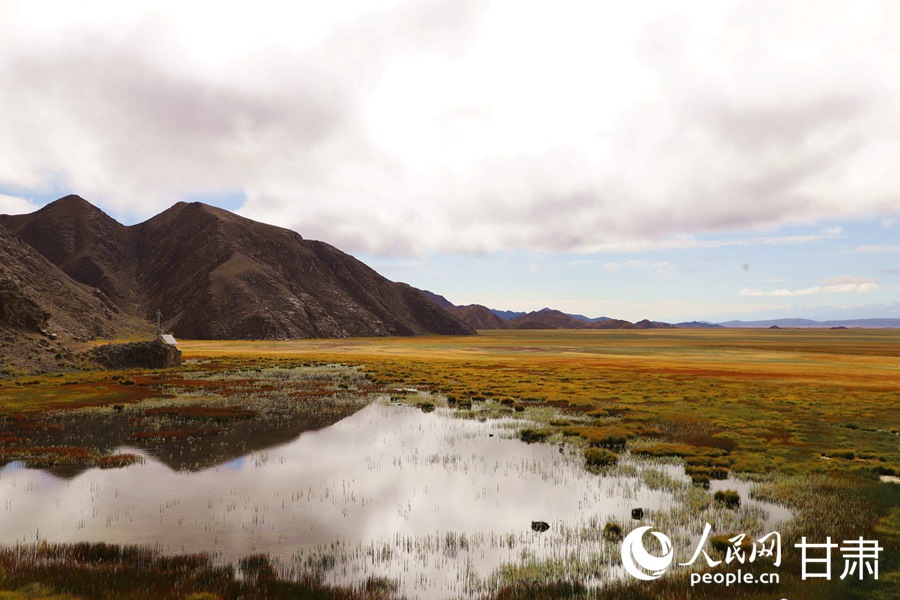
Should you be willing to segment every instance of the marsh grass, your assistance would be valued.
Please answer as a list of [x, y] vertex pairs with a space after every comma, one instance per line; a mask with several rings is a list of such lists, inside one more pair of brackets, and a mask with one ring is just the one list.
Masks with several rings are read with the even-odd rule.
[[97, 466], [102, 469], [108, 469], [123, 468], [135, 464], [141, 464], [145, 461], [144, 457], [130, 453], [116, 453], [116, 454], [101, 456], [97, 462]]
[[[314, 427], [330, 424], [362, 408], [376, 397], [375, 388], [358, 369], [330, 364], [305, 367], [281, 366], [241, 368], [235, 365], [216, 365], [214, 370], [208, 370], [195, 363], [187, 366], [184, 371], [134, 372], [142, 393], [125, 402], [116, 395], [108, 405], [101, 407], [81, 402], [68, 411], [0, 413], [0, 464], [18, 460], [34, 468], [80, 468], [123, 466], [122, 459], [101, 459], [119, 445], [135, 445], [182, 468], [202, 468], [218, 457], [228, 461], [230, 445], [238, 452], [252, 450], [241, 437], [258, 437], [257, 444], [266, 443], [256, 431], [270, 431], [274, 444], [277, 430], [296, 431], [295, 422]], [[61, 382], [55, 389], [63, 396], [76, 394], [80, 388]], [[103, 381], [122, 382], [124, 374], [103, 374]]]
[[0, 562], [7, 573], [0, 583], [10, 598], [72, 598], [114, 600], [125, 598], [209, 598], [258, 600], [267, 599], [328, 599], [391, 598], [393, 593], [375, 588], [348, 589], [340, 590], [308, 581], [288, 581], [265, 556], [249, 556], [241, 565], [247, 576], [239, 578], [234, 567], [229, 565], [216, 565], [207, 554], [165, 556], [153, 547], [127, 546], [101, 543], [93, 544], [82, 543], [61, 545], [41, 543], [37, 545], [21, 545], [10, 548], [0, 548]]

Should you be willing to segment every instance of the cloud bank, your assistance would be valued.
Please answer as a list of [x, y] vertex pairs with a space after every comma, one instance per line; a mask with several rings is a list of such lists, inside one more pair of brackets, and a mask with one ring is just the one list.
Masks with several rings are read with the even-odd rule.
[[518, 249], [577, 252], [679, 242], [679, 236], [773, 227], [787, 223], [898, 214], [900, 175], [897, 6], [891, 2], [634, 2], [625, 6], [567, 1], [552, 4], [504, 1], [337, 2], [313, 8], [265, 1], [248, 8], [198, 3], [115, 3], [75, 9], [62, 2], [0, 2], [0, 188], [19, 197], [52, 189], [76, 192], [110, 209], [143, 218], [191, 195], [244, 193], [243, 215], [292, 228], [352, 252], [407, 256], [436, 252], [482, 253]]

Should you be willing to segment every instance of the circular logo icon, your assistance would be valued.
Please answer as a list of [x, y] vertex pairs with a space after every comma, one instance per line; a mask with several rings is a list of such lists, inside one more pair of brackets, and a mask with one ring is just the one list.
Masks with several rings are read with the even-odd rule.
[[[644, 533], [652, 528], [649, 526], [644, 526], [636, 529], [627, 535], [623, 541], [621, 551], [623, 565], [626, 571], [635, 578], [646, 581], [654, 580], [660, 577], [672, 562], [674, 557], [674, 552], [670, 538], [661, 532], [655, 531], [651, 532], [658, 540], [662, 548], [663, 556], [656, 556], [649, 553], [644, 546], [642, 539]], [[649, 571], [649, 574], [643, 571]]]

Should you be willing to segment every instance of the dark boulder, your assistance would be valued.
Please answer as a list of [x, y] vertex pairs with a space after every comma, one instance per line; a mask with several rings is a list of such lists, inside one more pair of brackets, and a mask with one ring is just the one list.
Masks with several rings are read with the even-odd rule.
[[167, 368], [181, 365], [181, 352], [171, 345], [161, 342], [153, 341], [141, 342], [118, 344], [110, 344], [94, 348], [90, 353], [93, 360], [108, 369], [153, 368]]
[[547, 531], [551, 528], [548, 523], [541, 521], [531, 521], [531, 527], [533, 531], [542, 533]]

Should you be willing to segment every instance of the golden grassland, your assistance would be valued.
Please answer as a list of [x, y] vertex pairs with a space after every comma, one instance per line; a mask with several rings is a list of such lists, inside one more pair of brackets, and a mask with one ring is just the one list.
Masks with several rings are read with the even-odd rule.
[[[379, 387], [430, 390], [461, 410], [485, 398], [493, 398], [504, 411], [520, 413], [538, 422], [531, 434], [610, 450], [682, 458], [687, 472], [698, 483], [735, 474], [760, 480], [760, 496], [785, 503], [795, 509], [795, 535], [876, 536], [885, 548], [879, 582], [787, 582], [776, 593], [793, 598], [900, 598], [900, 485], [878, 482], [879, 475], [900, 475], [900, 330], [757, 330], [705, 329], [701, 330], [489, 331], [474, 337], [435, 337], [284, 341], [184, 341], [179, 345], [189, 365], [176, 370], [136, 372], [80, 372], [16, 378], [0, 382], [0, 419], [9, 425], [44, 410], [143, 401], [191, 370], [211, 371], [330, 362], [362, 366]], [[716, 590], [693, 590], [670, 577], [664, 595], [643, 595], [648, 588], [627, 586], [608, 597], [707, 597]], [[527, 585], [502, 591], [499, 598], [544, 597], [544, 588]], [[770, 597], [771, 588], [739, 591], [742, 597]], [[22, 433], [7, 427], [13, 437]], [[227, 394], [227, 388], [209, 391]]]
[[581, 432], [600, 436], [617, 432], [636, 439], [728, 450], [735, 471], [760, 473], [773, 470], [792, 472], [838, 468], [900, 468], [900, 332], [888, 330], [713, 330], [581, 331], [490, 331], [475, 337], [387, 338], [285, 342], [193, 341], [181, 343], [186, 358], [202, 357], [239, 363], [263, 358], [331, 361], [362, 365], [380, 383], [431, 389], [459, 399], [489, 397], [526, 405], [549, 404], [570, 412], [596, 415], [596, 431]]

